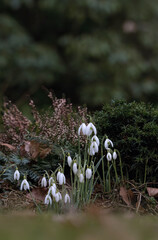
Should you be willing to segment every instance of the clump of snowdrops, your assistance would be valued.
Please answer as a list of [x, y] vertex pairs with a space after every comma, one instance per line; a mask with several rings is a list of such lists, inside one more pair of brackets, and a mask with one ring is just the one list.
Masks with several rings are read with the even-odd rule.
[[[84, 206], [92, 201], [92, 194], [96, 183], [99, 179], [103, 187], [104, 191], [111, 191], [111, 178], [110, 173], [112, 166], [115, 173], [115, 181], [118, 185], [123, 179], [123, 175], [121, 157], [119, 151], [115, 149], [112, 141], [105, 135], [102, 140], [100, 144], [100, 141], [97, 136], [97, 132], [96, 128], [93, 123], [90, 122], [87, 126], [84, 122], [81, 124], [78, 130], [78, 151], [73, 158], [70, 154], [66, 154], [62, 148], [63, 156], [63, 164], [58, 166], [56, 170], [50, 174], [46, 171], [45, 171], [41, 181], [41, 187], [48, 187], [48, 191], [45, 197], [44, 204], [51, 206], [57, 213], [61, 212], [64, 206], [73, 206], [77, 208]], [[26, 175], [20, 185], [20, 190], [30, 190], [30, 186], [27, 180]], [[65, 174], [66, 160], [69, 168], [70, 175], [68, 179], [70, 183], [68, 186]], [[14, 174], [14, 179], [19, 181], [20, 177], [20, 173], [17, 168]], [[119, 158], [119, 163], [121, 176], [120, 178], [117, 171], [116, 162], [117, 158]], [[84, 148], [80, 141], [81, 136], [86, 135], [86, 139]], [[99, 151], [100, 146], [101, 144], [101, 157], [99, 161], [97, 161], [96, 155]], [[102, 177], [101, 175], [98, 170], [98, 169], [102, 161]], [[94, 196], [93, 201], [96, 201]]]

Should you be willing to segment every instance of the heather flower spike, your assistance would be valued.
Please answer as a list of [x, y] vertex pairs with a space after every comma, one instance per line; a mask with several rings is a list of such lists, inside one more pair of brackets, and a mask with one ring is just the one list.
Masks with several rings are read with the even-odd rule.
[[16, 171], [14, 173], [14, 180], [15, 180], [19, 181], [20, 177], [20, 171], [19, 173], [18, 168], [16, 168]]
[[52, 200], [49, 194], [47, 194], [44, 201], [44, 204], [48, 205], [52, 205]]
[[90, 167], [89, 166], [86, 170], [86, 178], [89, 179], [92, 177], [92, 171]]
[[114, 147], [113, 142], [109, 139], [108, 138], [106, 139], [104, 145], [106, 150], [107, 149], [108, 150], [111, 145], [112, 149]]
[[96, 135], [97, 133], [96, 127], [91, 123], [90, 122], [86, 128], [86, 135], [89, 136], [93, 133]]
[[28, 181], [27, 182], [26, 177], [24, 177], [24, 179], [21, 184], [20, 188], [21, 192], [23, 189], [26, 190], [30, 190], [30, 187]]
[[44, 175], [41, 181], [41, 187], [47, 187], [47, 181], [45, 175]]
[[82, 123], [79, 128], [78, 131], [78, 135], [82, 135], [81, 134], [82, 131], [83, 135], [86, 135], [86, 131], [87, 127], [85, 123]]

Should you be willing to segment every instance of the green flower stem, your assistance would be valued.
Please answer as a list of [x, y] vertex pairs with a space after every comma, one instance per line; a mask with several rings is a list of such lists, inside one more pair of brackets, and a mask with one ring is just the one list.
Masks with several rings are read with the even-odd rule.
[[8, 167], [4, 170], [3, 171], [0, 175], [0, 177], [10, 168], [14, 166], [16, 166], [16, 164], [12, 164], [12, 165]]
[[109, 193], [111, 190], [111, 183], [110, 170], [110, 165], [109, 161], [107, 161], [108, 163], [108, 187]]
[[38, 210], [39, 214], [42, 214], [42, 212], [40, 208], [36, 202], [33, 196], [32, 195], [31, 190], [30, 192], [30, 188], [29, 190], [30, 194], [33, 201]]
[[118, 154], [119, 158], [120, 165], [121, 177], [123, 183], [124, 181], [123, 170], [122, 165], [122, 161], [120, 153], [118, 150], [116, 150]]
[[116, 163], [114, 159], [114, 161], [112, 160], [113, 167], [115, 172], [116, 183], [118, 184], [119, 180], [117, 171], [116, 167]]
[[104, 142], [106, 135], [105, 135], [102, 140], [101, 145], [101, 150], [102, 164], [102, 171], [103, 177], [103, 181], [104, 193], [105, 191], [105, 183], [106, 185], [105, 176], [105, 166], [103, 154], [103, 148]]

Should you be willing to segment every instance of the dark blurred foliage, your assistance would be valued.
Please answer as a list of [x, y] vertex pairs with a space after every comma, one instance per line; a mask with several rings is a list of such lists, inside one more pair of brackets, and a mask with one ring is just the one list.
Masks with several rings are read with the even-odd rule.
[[[98, 131], [98, 135], [100, 139], [106, 134], [114, 142], [114, 147], [120, 151], [122, 159], [124, 171], [125, 176], [129, 176], [129, 179], [133, 179], [137, 182], [143, 182], [145, 175], [145, 167], [147, 163], [146, 169], [147, 179], [144, 180], [148, 182], [153, 181], [157, 182], [158, 178], [158, 150], [157, 146], [158, 142], [158, 109], [154, 107], [150, 104], [132, 102], [128, 103], [125, 101], [119, 100], [121, 101], [113, 101], [109, 104], [103, 106], [102, 110], [95, 112], [94, 116], [95, 123]], [[118, 166], [120, 161], [116, 160]]]
[[47, 99], [43, 93], [42, 86], [52, 89], [59, 98], [63, 93], [74, 103], [78, 104], [85, 103], [91, 108], [96, 108], [107, 102], [112, 98], [121, 98], [149, 101], [155, 104], [158, 102], [158, 83], [157, 79], [158, 73], [158, 4], [157, 0], [135, 0], [131, 1], [121, 0], [14, 0], [1, 0], [0, 7], [0, 94], [9, 98], [17, 103], [22, 105], [25, 101], [25, 96], [30, 95], [37, 99], [39, 105], [47, 104]]

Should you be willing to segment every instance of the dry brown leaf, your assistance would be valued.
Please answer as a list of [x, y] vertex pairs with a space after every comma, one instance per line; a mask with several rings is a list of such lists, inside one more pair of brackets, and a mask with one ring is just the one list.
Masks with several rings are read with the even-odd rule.
[[119, 193], [125, 203], [129, 206], [131, 206], [131, 200], [129, 196], [126, 188], [122, 186], [120, 188], [120, 193]]
[[47, 195], [48, 189], [46, 188], [33, 188], [31, 192], [31, 195], [29, 192], [26, 196], [28, 197], [26, 198], [32, 199], [32, 197], [33, 197], [35, 201], [40, 201], [44, 202], [45, 196]]
[[158, 188], [155, 188], [147, 187], [147, 191], [149, 195], [149, 196], [154, 197], [158, 197]]
[[40, 154], [39, 152], [39, 156], [42, 158], [44, 158], [51, 152], [51, 148], [44, 148], [46, 149], [41, 149]]
[[44, 158], [51, 152], [51, 148], [45, 145], [35, 141], [28, 141], [26, 142], [25, 143], [25, 150], [27, 153], [28, 154], [32, 157], [31, 158], [35, 160], [38, 156], [42, 158]]
[[14, 151], [16, 148], [15, 147], [11, 145], [6, 143], [0, 142], [0, 145], [3, 146], [7, 147], [8, 148], [12, 151]]

